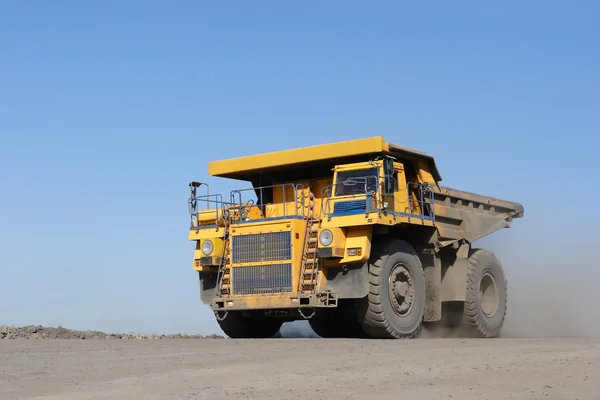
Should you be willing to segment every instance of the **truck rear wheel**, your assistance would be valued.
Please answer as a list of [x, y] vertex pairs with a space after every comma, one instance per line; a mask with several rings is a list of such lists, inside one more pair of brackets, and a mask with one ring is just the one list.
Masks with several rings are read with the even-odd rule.
[[473, 249], [469, 259], [469, 269], [467, 275], [467, 281], [466, 300], [464, 304], [463, 321], [475, 335], [488, 338], [499, 336], [504, 323], [507, 307], [507, 282], [502, 265], [495, 255], [490, 251], [479, 249]]
[[248, 339], [271, 338], [278, 332], [284, 321], [266, 317], [263, 315], [254, 313], [246, 316], [242, 311], [228, 311], [226, 314], [216, 313], [217, 321], [225, 334], [231, 338], [236, 339]]
[[408, 242], [398, 239], [388, 239], [382, 243], [374, 244], [369, 265], [369, 295], [357, 301], [357, 313], [361, 324], [365, 332], [372, 338], [412, 338], [418, 336], [422, 327], [425, 303], [425, 280], [423, 268], [415, 250]]

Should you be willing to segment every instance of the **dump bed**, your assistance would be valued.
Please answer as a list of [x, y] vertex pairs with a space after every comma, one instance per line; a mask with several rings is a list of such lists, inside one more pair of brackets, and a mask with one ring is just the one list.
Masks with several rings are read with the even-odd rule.
[[310, 179], [327, 177], [331, 175], [331, 169], [337, 165], [358, 162], [363, 162], [384, 155], [391, 156], [403, 161], [414, 160], [421, 160], [428, 164], [430, 173], [437, 182], [442, 180], [433, 157], [423, 152], [388, 142], [381, 136], [304, 147], [210, 162], [208, 167], [210, 176], [250, 181], [257, 185], [270, 184], [270, 181], [288, 182], [296, 180]]
[[[361, 162], [383, 156], [392, 157], [402, 163], [417, 161], [425, 163], [432, 178], [438, 186], [442, 179], [433, 157], [423, 152], [388, 142], [381, 136], [373, 137], [279, 151], [210, 162], [208, 175], [252, 182], [254, 187], [274, 184], [276, 182], [314, 181], [331, 176], [331, 171], [336, 165]], [[463, 238], [472, 242], [509, 225], [513, 218], [523, 217], [523, 205], [446, 187], [436, 186], [434, 190], [434, 209], [436, 225], [439, 231], [440, 245], [445, 246]]]
[[513, 218], [522, 218], [524, 211], [522, 204], [498, 199], [452, 188], [442, 186], [434, 190], [434, 208], [436, 224], [438, 228], [440, 245], [445, 246], [463, 238], [473, 242], [500, 229], [508, 227]]

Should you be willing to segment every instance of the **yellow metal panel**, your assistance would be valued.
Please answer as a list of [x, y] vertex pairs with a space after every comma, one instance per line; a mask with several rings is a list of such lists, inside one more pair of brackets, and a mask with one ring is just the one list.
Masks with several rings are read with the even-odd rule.
[[327, 246], [323, 246], [319, 241], [318, 248], [344, 248], [346, 239], [346, 234], [345, 229], [329, 226], [331, 227], [321, 227], [318, 232], [318, 238], [322, 231], [326, 229], [330, 230], [333, 236], [333, 240], [331, 244]]
[[436, 184], [435, 180], [429, 169], [429, 167], [426, 162], [422, 161], [424, 160], [419, 160], [417, 163], [417, 168], [418, 168], [417, 172], [419, 181], [422, 183]]
[[[267, 204], [265, 207], [265, 212], [266, 218], [277, 217], [300, 217], [307, 214], [309, 205], [309, 197], [310, 189], [305, 182], [303, 191], [301, 187], [294, 191], [294, 187], [290, 185], [280, 186], [275, 186], [273, 189], [273, 204]], [[302, 207], [304, 204], [304, 210]]]
[[197, 220], [200, 225], [215, 225], [218, 223], [222, 223], [222, 219], [216, 209], [209, 209], [205, 210], [202, 210], [197, 213]]
[[312, 180], [310, 183], [310, 186], [312, 189], [315, 196], [319, 198], [321, 197], [321, 193], [323, 189], [324, 188], [333, 184], [333, 177], [328, 177], [326, 178]]
[[268, 220], [250, 221], [242, 224], [230, 226], [231, 233], [234, 234], [243, 232], [244, 234], [251, 233], [277, 232], [281, 231], [290, 230], [292, 219], [288, 220], [276, 220], [278, 221]]
[[[371, 248], [372, 226], [359, 226], [346, 229], [345, 253], [343, 258], [339, 260], [339, 264], [362, 262], [368, 260]], [[352, 248], [361, 248], [361, 254], [357, 256], [348, 256], [348, 250]]]
[[344, 171], [349, 171], [360, 170], [370, 168], [381, 168], [382, 163], [379, 161], [380, 162], [374, 161], [376, 162], [365, 162], [345, 164], [336, 166], [335, 171], [335, 172]]
[[267, 294], [255, 295], [233, 296], [224, 300], [226, 304], [225, 309], [226, 311], [228, 302], [236, 307], [249, 308], [247, 309], [265, 308], [269, 309], [276, 308], [288, 307], [293, 304], [299, 304], [298, 298], [293, 299], [291, 293], [287, 293], [285, 294]]
[[308, 298], [308, 303], [300, 305], [300, 300], [297, 294], [287, 293], [282, 294], [241, 295], [235, 295], [219, 300], [218, 302], [223, 304], [218, 307], [223, 310], [234, 309], [238, 310], [249, 309], [267, 309], [308, 307], [315, 305], [322, 305], [321, 301], [315, 297]]
[[331, 220], [324, 219], [321, 225], [321, 228], [341, 227], [358, 226], [372, 224], [376, 223], [378, 219], [378, 212], [372, 212], [367, 215], [364, 213], [355, 214], [351, 215], [347, 215], [332, 217]]
[[291, 229], [296, 228], [298, 223], [302, 223], [302, 220], [286, 220], [282, 221], [270, 221], [250, 222], [235, 226], [231, 228], [232, 236], [237, 236], [241, 235], [265, 233], [278, 232], [290, 231]]
[[404, 165], [400, 163], [394, 162], [394, 168], [397, 173], [398, 186], [398, 190], [394, 194], [394, 204], [392, 210], [396, 212], [409, 212], [408, 192], [406, 178], [405, 174]]
[[403, 224], [412, 224], [430, 226], [434, 226], [434, 222], [430, 220], [424, 220], [415, 216], [411, 217], [391, 214], [393, 213], [384, 214], [379, 217], [378, 213], [374, 212], [365, 217], [365, 214], [360, 214], [341, 216], [332, 218], [330, 221], [324, 220], [321, 226], [322, 229], [336, 227], [368, 226], [376, 224], [390, 225]]
[[300, 201], [302, 194], [301, 190], [295, 191], [292, 185], [287, 184], [285, 185], [278, 185], [273, 188], [273, 203], [284, 203], [295, 202], [297, 198]]
[[273, 218], [294, 215], [293, 210], [290, 204], [286, 203], [287, 204], [269, 204], [265, 205], [264, 210], [265, 208], [264, 217], [267, 218]]
[[317, 277], [316, 282], [316, 289], [319, 290], [325, 290], [327, 285], [327, 268], [329, 268], [325, 265], [319, 268]]
[[203, 240], [201, 239], [223, 238], [224, 228], [219, 228], [218, 230], [214, 227], [210, 228], [202, 228], [197, 231], [193, 229], [189, 231], [188, 240], [192, 241]]
[[202, 244], [206, 239], [201, 240], [196, 242], [196, 248], [194, 254], [194, 259], [198, 259], [202, 257], [213, 256], [219, 256], [222, 254], [223, 244], [223, 238], [210, 238], [213, 244], [213, 251], [207, 255], [202, 252], [201, 247]]
[[257, 170], [314, 161], [339, 158], [349, 156], [382, 152], [389, 151], [389, 146], [382, 136], [374, 137], [327, 144], [319, 145], [242, 157], [231, 159], [210, 162], [208, 166], [208, 171], [210, 176], [222, 176], [247, 171]]

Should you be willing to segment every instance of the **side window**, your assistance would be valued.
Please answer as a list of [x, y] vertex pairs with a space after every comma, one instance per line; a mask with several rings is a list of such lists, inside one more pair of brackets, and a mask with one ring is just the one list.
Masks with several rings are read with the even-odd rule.
[[399, 189], [398, 175], [398, 171], [394, 171], [393, 177], [394, 187], [394, 191], [398, 191]]

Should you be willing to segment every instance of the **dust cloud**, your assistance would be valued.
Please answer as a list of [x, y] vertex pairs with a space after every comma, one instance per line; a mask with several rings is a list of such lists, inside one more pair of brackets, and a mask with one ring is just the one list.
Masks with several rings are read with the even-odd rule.
[[576, 224], [557, 226], [538, 226], [530, 222], [520, 233], [514, 228], [512, 236], [508, 233], [489, 237], [492, 242], [489, 246], [498, 254], [506, 273], [508, 282], [508, 302], [506, 318], [502, 336], [510, 338], [593, 337], [600, 337], [600, 313], [598, 307], [600, 303], [600, 272], [593, 242], [594, 233]]
[[506, 337], [600, 337], [600, 314], [597, 309], [600, 302], [600, 290], [598, 292], [599, 274], [582, 264], [572, 262], [559, 265], [548, 264], [546, 268], [536, 269], [530, 274], [525, 271], [515, 273], [509, 284], [508, 309], [503, 336]]
[[[508, 281], [508, 296], [506, 321], [501, 336], [507, 338], [535, 338], [600, 337], [600, 269], [591, 244], [577, 243], [568, 244], [574, 240], [556, 239], [560, 244], [541, 245], [520, 236], [513, 239], [503, 240], [501, 244], [495, 240], [476, 247], [488, 248], [496, 253], [502, 262]], [[320, 338], [312, 330], [305, 320], [283, 324], [280, 334], [281, 338]], [[430, 328], [422, 330], [421, 338], [444, 338], [465, 337], [465, 332], [440, 328]]]
[[[537, 254], [537, 257], [526, 256], [521, 258], [522, 249], [512, 254], [502, 250], [496, 251], [504, 267], [508, 282], [507, 314], [501, 337], [506, 338], [567, 338], [600, 337], [600, 312], [598, 306], [600, 302], [600, 272], [597, 268], [590, 251], [582, 247], [583, 251], [576, 249], [566, 252], [554, 251], [550, 248], [542, 250], [530, 248], [529, 254]], [[455, 330], [433, 326], [423, 330], [421, 338], [447, 338], [470, 337], [468, 331], [459, 328]]]
[[280, 329], [276, 337], [285, 338], [320, 338], [312, 329], [307, 321], [294, 321], [284, 323]]

